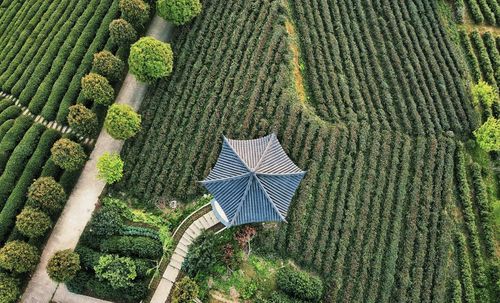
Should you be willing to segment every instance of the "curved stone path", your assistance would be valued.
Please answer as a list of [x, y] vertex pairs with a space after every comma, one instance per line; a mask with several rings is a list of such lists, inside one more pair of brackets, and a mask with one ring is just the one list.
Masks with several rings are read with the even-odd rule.
[[[96, 142], [94, 149], [81, 174], [67, 202], [65, 207], [48, 240], [42, 253], [40, 261], [23, 295], [21, 302], [28, 303], [48, 303], [54, 296], [54, 302], [61, 303], [102, 303], [106, 301], [69, 293], [64, 285], [59, 286], [49, 278], [46, 272], [46, 266], [51, 256], [57, 251], [76, 247], [82, 232], [90, 219], [101, 193], [104, 188], [105, 183], [97, 179], [97, 171], [96, 166], [97, 158], [105, 152], [113, 152], [120, 153], [124, 141], [115, 140], [102, 130]], [[147, 86], [143, 83], [138, 82], [133, 75], [128, 73], [115, 102], [130, 105], [134, 110], [138, 110], [146, 92]], [[159, 17], [155, 16], [146, 34], [162, 41], [169, 41], [171, 37], [173, 26]]]
[[154, 294], [150, 303], [165, 303], [176, 280], [188, 251], [189, 246], [203, 231], [212, 227], [219, 223], [212, 210], [204, 215], [193, 222], [185, 232], [179, 241], [171, 257], [170, 262], [162, 276], [162, 278]]
[[45, 126], [45, 127], [53, 129], [64, 134], [70, 133], [77, 137], [80, 142], [87, 145], [92, 145], [95, 140], [81, 135], [72, 130], [69, 126], [67, 126], [60, 124], [56, 121], [48, 121], [40, 115], [35, 115], [30, 112], [29, 108], [23, 106], [17, 98], [12, 95], [0, 91], [0, 99], [8, 100], [13, 103], [13, 104], [21, 109], [21, 114], [26, 116], [34, 120], [34, 122], [39, 123]]

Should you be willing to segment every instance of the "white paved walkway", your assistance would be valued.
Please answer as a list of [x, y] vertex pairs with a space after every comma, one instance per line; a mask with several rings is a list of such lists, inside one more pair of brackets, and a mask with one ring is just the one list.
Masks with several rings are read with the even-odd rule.
[[[98, 138], [93, 151], [85, 166], [79, 179], [68, 200], [66, 205], [49, 238], [41, 256], [41, 260], [28, 285], [21, 300], [25, 303], [48, 303], [56, 290], [57, 284], [50, 279], [46, 272], [46, 266], [51, 256], [57, 251], [75, 247], [87, 223], [90, 219], [96, 204], [105, 184], [97, 179], [97, 171], [96, 166], [97, 158], [105, 152], [115, 152], [120, 153], [124, 141], [114, 140], [103, 129]], [[146, 91], [146, 85], [137, 81], [130, 73], [126, 77], [115, 102], [128, 104], [138, 110]], [[147, 34], [163, 41], [170, 41], [173, 27], [158, 16], [155, 16]], [[59, 303], [89, 303], [106, 302], [87, 297], [76, 295], [67, 291], [65, 287], [59, 287], [57, 294], [54, 298]]]
[[182, 236], [173, 253], [169, 264], [162, 276], [160, 283], [157, 288], [150, 303], [165, 303], [176, 280], [185, 258], [187, 254], [189, 245], [201, 234], [203, 230], [208, 229], [214, 226], [219, 222], [212, 211], [209, 212], [193, 222]]

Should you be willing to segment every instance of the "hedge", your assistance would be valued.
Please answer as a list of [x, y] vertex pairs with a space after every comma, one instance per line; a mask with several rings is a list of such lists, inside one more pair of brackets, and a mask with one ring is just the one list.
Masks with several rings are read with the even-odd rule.
[[163, 251], [161, 242], [157, 240], [148, 237], [136, 236], [113, 236], [108, 239], [103, 240], [100, 245], [100, 250], [107, 253], [114, 253], [127, 256], [151, 259], [158, 259], [162, 257]]

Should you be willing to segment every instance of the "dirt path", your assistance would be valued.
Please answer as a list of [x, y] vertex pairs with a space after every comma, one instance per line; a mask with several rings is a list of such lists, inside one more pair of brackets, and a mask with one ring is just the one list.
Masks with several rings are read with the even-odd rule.
[[[57, 288], [57, 284], [50, 279], [46, 272], [46, 266], [50, 258], [55, 252], [63, 249], [74, 248], [78, 242], [79, 238], [91, 216], [105, 183], [96, 178], [97, 174], [96, 163], [99, 156], [105, 152], [113, 152], [120, 153], [124, 141], [115, 140], [102, 130], [96, 142], [94, 149], [87, 162], [77, 183], [70, 196], [64, 209], [51, 234], [42, 253], [40, 262], [22, 297], [21, 301], [27, 303], [46, 303], [50, 301]], [[137, 110], [140, 106], [147, 89], [146, 85], [137, 81], [131, 74], [127, 74], [122, 87], [115, 102], [127, 104]], [[169, 41], [171, 37], [173, 26], [155, 15], [147, 34], [163, 41]], [[67, 291], [65, 287], [59, 287], [55, 298], [65, 298], [59, 303], [79, 302], [84, 303], [105, 302], [92, 298], [75, 295]]]

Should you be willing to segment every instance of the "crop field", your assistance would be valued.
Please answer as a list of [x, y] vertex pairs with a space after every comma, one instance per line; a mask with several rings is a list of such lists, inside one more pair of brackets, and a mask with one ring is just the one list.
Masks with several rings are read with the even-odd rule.
[[0, 51], [0, 90], [13, 95], [20, 99], [21, 103], [29, 108], [32, 113], [41, 115], [48, 120], [56, 120], [61, 123], [65, 123], [69, 106], [75, 104], [79, 97], [80, 89], [80, 79], [91, 69], [93, 54], [105, 48], [115, 52], [108, 40], [108, 25], [118, 14], [118, 0], [71, 0], [41, 1], [31, 0], [25, 1], [15, 0], [2, 2], [0, 14], [0, 43], [2, 47]]
[[151, 87], [141, 110], [143, 121], [142, 133], [125, 145], [125, 179], [117, 186], [151, 202], [171, 198], [188, 199], [203, 192], [196, 182], [206, 176], [217, 158], [222, 135], [235, 138], [254, 138], [275, 131], [287, 153], [307, 174], [297, 193], [286, 224], [281, 224], [272, 237], [275, 249], [322, 276], [327, 283], [326, 302], [449, 302], [455, 294], [460, 302], [493, 302], [498, 290], [495, 285], [500, 270], [494, 262], [495, 240], [491, 222], [490, 191], [486, 184], [494, 177], [470, 156], [460, 139], [468, 139], [480, 123], [470, 100], [468, 63], [461, 54], [461, 47], [449, 38], [433, 1], [356, 1], [338, 0], [280, 1], [276, 0], [234, 1], [204, 0], [204, 10], [191, 27], [176, 29], [173, 46], [177, 61], [172, 77]]

